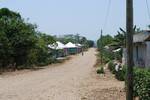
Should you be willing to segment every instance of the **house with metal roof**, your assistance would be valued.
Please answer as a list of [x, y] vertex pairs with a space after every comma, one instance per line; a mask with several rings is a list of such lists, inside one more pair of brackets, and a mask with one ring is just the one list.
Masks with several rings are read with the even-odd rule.
[[150, 67], [150, 31], [143, 31], [139, 33], [133, 35], [133, 41], [134, 45], [133, 50], [134, 64], [137, 66], [146, 67]]
[[[146, 67], [150, 68], [150, 31], [146, 31], [148, 30], [140, 32], [139, 33], [135, 33], [133, 36], [133, 55], [134, 65], [140, 67]], [[123, 52], [123, 61], [126, 65], [127, 60], [125, 59], [127, 58], [126, 49], [124, 49]]]

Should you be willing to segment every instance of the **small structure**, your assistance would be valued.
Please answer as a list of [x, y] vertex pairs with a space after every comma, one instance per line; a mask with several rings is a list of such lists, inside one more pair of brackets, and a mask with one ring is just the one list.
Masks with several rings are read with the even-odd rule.
[[135, 66], [148, 67], [150, 66], [150, 31], [144, 31], [139, 33], [138, 33], [133, 36], [133, 41], [134, 45], [133, 50], [133, 57]]
[[67, 52], [65, 48], [67, 47], [62, 43], [58, 41], [55, 43], [47, 46], [50, 48], [55, 50], [55, 52], [54, 52], [57, 58], [58, 57], [63, 57], [67, 55]]
[[[143, 32], [135, 33], [133, 36], [133, 55], [134, 65], [140, 67], [150, 67], [150, 31], [141, 31]], [[125, 50], [124, 48], [123, 53], [123, 60], [125, 61], [123, 61], [126, 65], [127, 61], [126, 59], [127, 57], [126, 48]]]
[[78, 46], [77, 46], [74, 44], [70, 42], [66, 44], [65, 47], [69, 55], [70, 54], [74, 54], [78, 53]]

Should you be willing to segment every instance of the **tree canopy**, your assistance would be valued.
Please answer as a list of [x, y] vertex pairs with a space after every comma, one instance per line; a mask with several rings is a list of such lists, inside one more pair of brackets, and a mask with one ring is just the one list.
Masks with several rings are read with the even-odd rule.
[[[11, 65], [9, 64], [16, 66], [16, 67], [20, 66], [24, 65], [22, 66], [33, 64], [40, 63], [38, 60], [39, 57], [37, 56], [46, 56], [47, 53], [48, 56], [48, 50], [47, 45], [55, 42], [55, 40], [52, 36], [41, 33], [36, 31], [37, 26], [33, 24], [25, 22], [24, 20], [19, 13], [15, 12], [12, 11], [6, 8], [2, 8], [1, 10], [0, 8], [0, 56], [0, 66], [1, 68]], [[44, 51], [46, 54], [43, 54]], [[44, 61], [45, 59], [41, 60]], [[44, 58], [48, 59], [46, 57]]]

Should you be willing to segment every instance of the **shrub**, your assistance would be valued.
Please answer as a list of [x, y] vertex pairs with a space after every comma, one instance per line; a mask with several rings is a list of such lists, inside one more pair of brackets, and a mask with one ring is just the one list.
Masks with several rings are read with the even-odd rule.
[[[115, 54], [114, 52], [115, 58], [116, 60], [121, 61], [122, 59], [122, 54], [121, 56], [120, 52], [116, 52]], [[121, 51], [121, 53], [122, 53], [122, 52]]]
[[109, 61], [114, 60], [114, 56], [115, 58], [114, 53], [110, 52], [112, 51], [107, 50], [103, 49], [105, 50], [102, 50], [103, 60], [104, 63], [108, 63]]
[[105, 64], [112, 60], [114, 60], [115, 56], [114, 53], [111, 52], [111, 51], [104, 49], [102, 49], [99, 54], [100, 59], [102, 55], [103, 64], [104, 63]]
[[[146, 69], [143, 69], [135, 67], [133, 73], [133, 85], [134, 95], [135, 97], [139, 97], [140, 99], [141, 100], [150, 100], [150, 70]], [[116, 73], [116, 78], [121, 81], [125, 80], [126, 71], [126, 67], [124, 65], [123, 69], [117, 72]]]
[[104, 69], [105, 68], [101, 67], [97, 70], [97, 74], [104, 74], [105, 72], [104, 73]]
[[141, 100], [150, 100], [150, 71], [146, 69], [142, 69], [136, 68], [134, 70], [134, 83], [133, 81], [134, 87], [134, 95], [139, 97], [140, 99]]
[[116, 79], [120, 80], [121, 81], [125, 81], [126, 69], [126, 67], [124, 65], [123, 68], [117, 72], [115, 74]]
[[107, 63], [111, 60], [107, 57], [103, 56], [102, 60], [105, 65]]
[[114, 75], [115, 73], [115, 65], [111, 60], [108, 64], [108, 68]]

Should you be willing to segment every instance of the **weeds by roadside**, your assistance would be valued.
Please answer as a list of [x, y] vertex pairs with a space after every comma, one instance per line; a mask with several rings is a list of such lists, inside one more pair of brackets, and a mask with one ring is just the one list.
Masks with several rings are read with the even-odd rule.
[[97, 69], [97, 74], [105, 74], [104, 69], [104, 67], [102, 65], [101, 67]]

